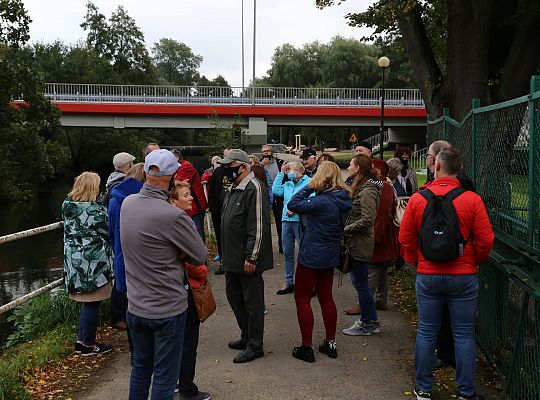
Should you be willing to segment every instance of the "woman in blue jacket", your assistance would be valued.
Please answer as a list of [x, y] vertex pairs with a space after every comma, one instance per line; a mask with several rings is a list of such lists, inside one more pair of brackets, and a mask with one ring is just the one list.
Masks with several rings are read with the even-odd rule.
[[[280, 295], [294, 292], [294, 275], [295, 261], [294, 257], [295, 249], [295, 241], [301, 243], [301, 238], [300, 219], [299, 215], [287, 209], [287, 205], [291, 198], [310, 182], [311, 178], [304, 175], [305, 167], [299, 162], [291, 162], [282, 164], [281, 172], [277, 174], [271, 190], [275, 196], [283, 197], [284, 203], [282, 218], [282, 239], [285, 269], [285, 286], [276, 292]], [[283, 182], [285, 176], [289, 177], [287, 181]]]
[[326, 334], [326, 338], [319, 347], [319, 352], [326, 354], [332, 358], [337, 358], [337, 351], [335, 341], [337, 318], [337, 311], [332, 295], [333, 276], [334, 268], [340, 264], [340, 244], [343, 233], [343, 227], [352, 205], [348, 187], [344, 182], [339, 167], [334, 162], [324, 161], [318, 168], [317, 172], [306, 186], [289, 201], [287, 208], [292, 212], [302, 215], [306, 221], [306, 226], [300, 246], [296, 274], [295, 297], [297, 316], [302, 336], [302, 345], [293, 349], [293, 357], [308, 362], [315, 362], [312, 339], [314, 320], [311, 305], [312, 293], [316, 291], [321, 308]]

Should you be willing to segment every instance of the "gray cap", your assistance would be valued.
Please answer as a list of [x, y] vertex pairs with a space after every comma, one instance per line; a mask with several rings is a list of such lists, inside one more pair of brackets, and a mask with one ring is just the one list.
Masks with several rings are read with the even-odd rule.
[[[177, 171], [181, 165], [177, 161], [175, 155], [168, 150], [164, 149], [156, 150], [151, 152], [146, 156], [144, 164], [144, 172], [151, 176], [167, 176], [174, 175]], [[153, 166], [158, 167], [159, 171], [152, 171], [149, 169]]]
[[116, 154], [113, 158], [113, 164], [116, 169], [121, 168], [133, 161], [136, 160], [134, 156], [126, 152], [121, 152]]
[[229, 164], [235, 161], [237, 161], [248, 164], [250, 163], [249, 157], [248, 157], [247, 153], [240, 149], [231, 149], [225, 157], [220, 160], [216, 161], [220, 164]]

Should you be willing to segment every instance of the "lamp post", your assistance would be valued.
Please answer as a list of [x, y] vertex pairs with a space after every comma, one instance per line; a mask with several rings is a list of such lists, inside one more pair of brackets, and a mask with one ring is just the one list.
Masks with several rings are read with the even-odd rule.
[[255, 98], [256, 100], [255, 93], [256, 84], [255, 79], [256, 74], [255, 71], [256, 49], [256, 0], [254, 0], [254, 6], [253, 13], [254, 11], [253, 30], [253, 80], [252, 85], [253, 83], [252, 96], [252, 105], [255, 106]]
[[380, 130], [379, 153], [379, 157], [382, 161], [383, 157], [384, 143], [384, 113], [385, 91], [385, 70], [390, 66], [390, 61], [388, 57], [384, 56], [378, 59], [378, 64], [382, 71], [382, 84], [381, 107], [381, 111]]
[[242, 0], [241, 5], [241, 32], [242, 54], [242, 90], [241, 97], [244, 97], [245, 85], [244, 76], [244, 64], [245, 66], [244, 57], [244, 0]]

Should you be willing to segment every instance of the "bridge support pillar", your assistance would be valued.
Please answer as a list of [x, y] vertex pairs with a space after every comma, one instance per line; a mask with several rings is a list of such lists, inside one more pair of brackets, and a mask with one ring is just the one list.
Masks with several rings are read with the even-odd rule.
[[260, 152], [261, 145], [266, 144], [267, 142], [267, 122], [264, 118], [260, 117], [250, 117], [248, 127], [245, 146], [248, 151], [248, 153], [253, 152]]

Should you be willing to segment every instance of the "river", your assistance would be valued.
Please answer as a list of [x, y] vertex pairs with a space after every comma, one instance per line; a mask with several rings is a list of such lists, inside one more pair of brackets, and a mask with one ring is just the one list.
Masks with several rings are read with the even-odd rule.
[[[62, 241], [63, 229], [58, 230], [0, 245], [0, 305], [5, 304], [39, 287], [44, 283], [51, 282], [63, 276], [63, 245]], [[0, 203], [0, 236], [48, 224], [62, 220], [61, 213], [61, 205], [72, 185], [72, 181], [54, 180], [42, 185], [36, 197], [32, 201], [15, 203]], [[9, 314], [0, 315], [0, 353], [7, 337], [13, 330], [13, 326], [7, 320]], [[208, 158], [203, 156], [186, 157], [200, 172], [210, 164]], [[102, 184], [107, 178], [102, 176]]]

